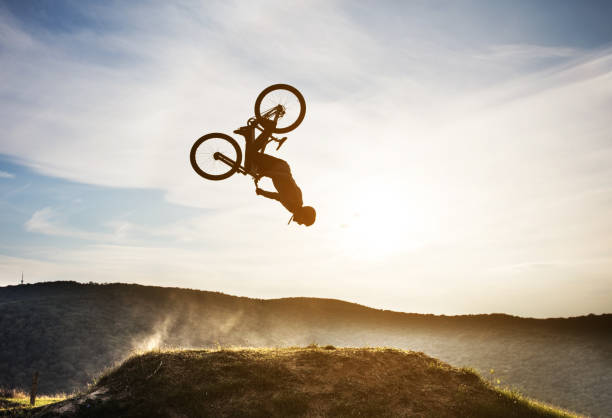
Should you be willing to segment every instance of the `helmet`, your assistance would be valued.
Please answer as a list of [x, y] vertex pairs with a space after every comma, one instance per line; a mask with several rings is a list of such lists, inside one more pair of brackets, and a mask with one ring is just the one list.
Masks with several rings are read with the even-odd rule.
[[315, 222], [316, 218], [316, 212], [314, 208], [309, 206], [304, 206], [297, 209], [293, 214], [293, 220], [299, 224], [303, 224], [307, 226], [311, 226]]

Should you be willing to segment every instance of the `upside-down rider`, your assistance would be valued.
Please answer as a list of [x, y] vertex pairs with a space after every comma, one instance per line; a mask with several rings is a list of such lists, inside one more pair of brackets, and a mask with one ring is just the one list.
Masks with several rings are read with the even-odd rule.
[[[244, 136], [247, 143], [245, 158], [245, 167], [250, 171], [257, 173], [255, 178], [256, 190], [256, 194], [268, 198], [279, 201], [292, 215], [289, 222], [293, 221], [301, 225], [310, 226], [315, 222], [316, 216], [316, 211], [312, 206], [303, 206], [302, 193], [292, 176], [290, 167], [286, 161], [261, 152], [248, 152], [254, 149], [258, 149], [256, 141], [266, 141], [266, 138], [255, 138], [255, 126], [244, 126], [233, 132]], [[258, 187], [258, 182], [261, 177], [269, 177], [272, 181], [277, 192], [266, 191]]]

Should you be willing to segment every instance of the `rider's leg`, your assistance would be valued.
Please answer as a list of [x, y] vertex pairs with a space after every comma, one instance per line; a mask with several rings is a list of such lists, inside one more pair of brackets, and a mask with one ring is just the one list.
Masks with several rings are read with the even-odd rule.
[[262, 153], [257, 153], [254, 157], [254, 162], [257, 166], [258, 174], [262, 177], [269, 177], [274, 180], [275, 177], [283, 177], [291, 176], [291, 171], [289, 166], [284, 160]]

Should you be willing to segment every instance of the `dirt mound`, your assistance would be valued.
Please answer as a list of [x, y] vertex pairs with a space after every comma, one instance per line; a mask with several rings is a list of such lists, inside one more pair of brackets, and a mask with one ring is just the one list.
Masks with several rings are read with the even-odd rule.
[[392, 349], [309, 347], [307, 348], [265, 349], [198, 350], [151, 352], [130, 358], [120, 366], [101, 377], [88, 393], [41, 409], [34, 414], [38, 417], [95, 417], [110, 416], [133, 417], [211, 417], [244, 416], [252, 417], [327, 416], [484, 417], [548, 417], [571, 416], [492, 388], [471, 371], [453, 367], [420, 353]]

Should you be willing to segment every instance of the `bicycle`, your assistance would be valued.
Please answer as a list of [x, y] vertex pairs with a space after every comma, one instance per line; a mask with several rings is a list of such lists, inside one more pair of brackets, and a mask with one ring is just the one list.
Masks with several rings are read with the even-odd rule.
[[[222, 133], [209, 133], [199, 138], [192, 146], [190, 153], [190, 163], [197, 174], [209, 180], [223, 180], [238, 172], [244, 175], [251, 175], [257, 184], [260, 177], [253, 163], [254, 153], [263, 153], [269, 143], [274, 142], [278, 144], [276, 150], [280, 149], [288, 137], [278, 138], [272, 135], [289, 132], [298, 127], [305, 117], [306, 107], [304, 97], [296, 88], [287, 84], [274, 84], [264, 89], [256, 98], [254, 109], [255, 116], [248, 119], [246, 126], [233, 131], [245, 137], [245, 164], [241, 166], [242, 160], [242, 150], [236, 140], [230, 136]], [[255, 136], [256, 131], [260, 131], [259, 135]]]

